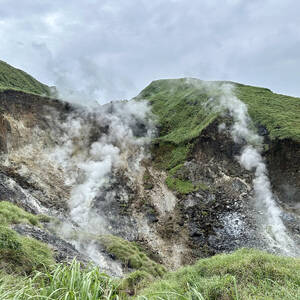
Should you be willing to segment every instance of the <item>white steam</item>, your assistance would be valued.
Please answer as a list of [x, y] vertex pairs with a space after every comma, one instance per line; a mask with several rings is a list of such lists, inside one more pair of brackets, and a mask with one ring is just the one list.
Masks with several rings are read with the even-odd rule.
[[[148, 155], [146, 149], [154, 133], [154, 127], [150, 119], [150, 109], [146, 102], [125, 101], [111, 103], [90, 111], [81, 109], [71, 114], [67, 120], [59, 126], [64, 135], [57, 137], [59, 145], [51, 152], [51, 157], [63, 170], [66, 179], [66, 183], [70, 188], [70, 198], [68, 202], [71, 220], [79, 227], [79, 232], [73, 242], [80, 250], [85, 249], [90, 258], [103, 257], [97, 251], [96, 246], [92, 243], [83, 246], [80, 240], [82, 235], [86, 244], [86, 235], [111, 233], [111, 229], [104, 212], [99, 211], [95, 202], [99, 201], [116, 202], [114, 197], [118, 196], [113, 191], [106, 196], [104, 192], [111, 184], [117, 180], [120, 172], [133, 181], [142, 173], [141, 161]], [[63, 234], [72, 240], [72, 229], [67, 223], [62, 230]], [[103, 260], [95, 261], [103, 266]]]
[[[216, 110], [220, 113], [229, 113], [233, 120], [233, 124], [230, 129], [230, 133], [235, 143], [244, 145], [242, 152], [237, 158], [241, 166], [249, 170], [253, 170], [255, 175], [253, 182], [256, 203], [258, 208], [262, 214], [260, 222], [261, 222], [263, 234], [267, 239], [269, 246], [275, 250], [278, 250], [285, 254], [293, 256], [296, 255], [296, 247], [293, 241], [289, 236], [286, 228], [281, 218], [281, 211], [277, 204], [271, 189], [271, 184], [268, 175], [267, 167], [261, 154], [263, 147], [263, 139], [256, 133], [246, 105], [234, 95], [232, 84], [209, 82], [202, 82], [192, 79], [187, 79], [188, 83], [193, 85], [200, 89], [210, 97], [208, 101], [204, 104], [205, 107]], [[219, 125], [218, 130], [220, 132], [226, 130], [226, 125], [223, 123]]]
[[287, 255], [294, 255], [295, 247], [294, 243], [288, 234], [285, 226], [281, 218], [281, 210], [277, 205], [272, 192], [267, 170], [266, 165], [261, 154], [263, 140], [254, 130], [248, 111], [247, 106], [234, 95], [232, 89], [234, 88], [228, 84], [224, 84], [218, 87], [221, 91], [221, 95], [218, 99], [220, 108], [223, 110], [227, 110], [233, 119], [234, 122], [230, 130], [233, 140], [237, 143], [242, 143], [246, 145], [243, 149], [241, 154], [238, 158], [239, 163], [246, 169], [255, 171], [255, 178], [253, 182], [255, 197], [258, 206], [263, 213], [266, 220], [264, 221], [265, 225], [264, 232], [269, 241], [270, 246], [274, 248], [278, 248]]

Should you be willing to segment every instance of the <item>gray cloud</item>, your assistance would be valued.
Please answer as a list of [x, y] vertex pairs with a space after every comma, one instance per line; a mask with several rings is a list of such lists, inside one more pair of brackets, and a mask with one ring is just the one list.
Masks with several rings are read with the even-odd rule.
[[300, 3], [294, 0], [281, 1], [277, 0], [257, 1], [229, 0], [225, 1], [207, 0], [200, 1], [168, 0], [131, 0], [127, 1], [113, 0], [66, 1], [48, 0], [41, 1], [33, 0], [16, 1], [0, 0], [0, 58], [25, 70], [47, 84], [63, 87], [65, 94], [74, 89], [79, 97], [85, 101], [90, 98], [105, 100], [133, 97], [153, 79], [188, 76], [211, 80], [224, 79], [250, 84], [268, 87], [277, 92], [299, 96], [298, 73], [300, 66], [299, 52], [300, 48], [300, 19], [298, 15]]

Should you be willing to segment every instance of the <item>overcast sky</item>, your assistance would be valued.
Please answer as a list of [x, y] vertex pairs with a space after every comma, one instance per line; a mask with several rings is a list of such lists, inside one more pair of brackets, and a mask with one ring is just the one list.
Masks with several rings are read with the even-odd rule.
[[65, 91], [74, 90], [82, 99], [95, 98], [103, 100], [131, 98], [153, 80], [161, 78], [194, 77], [206, 80], [230, 80], [248, 84], [267, 87], [276, 92], [300, 96], [299, 74], [300, 70], [300, 1], [284, 0], [144, 0], [76, 0], [69, 1], [56, 0], [0, 0], [0, 59], [26, 71], [41, 81], [50, 85], [56, 85]]

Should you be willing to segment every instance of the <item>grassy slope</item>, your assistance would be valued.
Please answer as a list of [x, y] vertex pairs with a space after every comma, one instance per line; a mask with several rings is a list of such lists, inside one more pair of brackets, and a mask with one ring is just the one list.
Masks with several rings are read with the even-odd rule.
[[55, 263], [54, 262], [52, 251], [45, 244], [31, 238], [21, 236], [9, 227], [15, 224], [28, 224], [37, 226], [41, 226], [40, 221], [40, 216], [36, 216], [26, 212], [22, 209], [11, 203], [5, 201], [1, 201], [0, 204], [0, 264], [2, 271], [10, 273], [28, 274], [34, 271], [34, 270], [48, 268]]
[[217, 255], [213, 257], [199, 260], [195, 265], [185, 267], [175, 272], [167, 274], [164, 279], [154, 283], [141, 293], [147, 298], [145, 299], [179, 299], [183, 300], [188, 299], [249, 299], [300, 299], [300, 259], [289, 258], [276, 256], [256, 250], [250, 250], [242, 249], [230, 254]]
[[41, 83], [28, 74], [21, 70], [15, 68], [4, 62], [0, 60], [0, 91], [10, 89], [22, 91], [27, 93], [31, 93], [46, 96], [50, 96], [50, 90], [48, 86]]
[[[200, 135], [201, 131], [216, 119], [218, 115], [215, 111], [208, 109], [206, 104], [210, 98], [220, 95], [218, 88], [226, 82], [205, 82], [195, 79], [170, 79], [154, 81], [141, 92], [136, 99], [147, 99], [151, 103], [153, 112], [157, 116], [159, 129], [159, 135], [153, 148], [153, 156], [158, 167], [172, 172], [172, 169], [176, 168], [185, 161], [192, 149], [196, 138]], [[231, 83], [234, 87], [234, 93], [242, 101], [247, 104], [250, 115], [255, 124], [259, 124], [265, 126], [268, 130], [271, 139], [291, 139], [300, 143], [300, 98], [297, 98], [275, 94], [268, 89], [243, 85], [235, 83]], [[192, 186], [189, 182], [178, 181], [174, 175], [170, 174], [167, 183], [170, 188], [180, 193], [192, 192], [196, 187]]]
[[268, 129], [271, 139], [291, 139], [300, 143], [300, 98], [291, 97], [274, 93], [267, 89], [244, 85], [236, 84], [236, 96], [248, 105], [249, 113], [254, 122], [264, 125]]
[[[148, 99], [151, 103], [153, 108], [153, 112], [158, 116], [161, 129], [159, 141], [170, 142], [179, 145], [183, 143], [187, 143], [199, 135], [202, 129], [206, 127], [217, 115], [204, 109], [203, 105], [211, 96], [210, 90], [214, 85], [201, 87], [202, 81], [196, 79], [188, 80], [184, 79], [171, 79], [154, 81], [139, 94], [138, 98]], [[300, 142], [300, 98], [286, 96], [273, 93], [268, 89], [244, 85], [235, 83], [230, 83], [235, 87], [234, 92], [237, 97], [248, 105], [250, 115], [254, 121], [267, 127], [272, 139], [278, 138], [279, 139], [290, 138], [296, 141]], [[215, 85], [219, 85], [225, 82], [214, 82]]]

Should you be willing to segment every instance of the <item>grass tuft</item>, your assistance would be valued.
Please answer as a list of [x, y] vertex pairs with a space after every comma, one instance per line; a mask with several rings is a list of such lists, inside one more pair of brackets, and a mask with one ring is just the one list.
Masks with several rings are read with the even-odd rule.
[[59, 264], [49, 272], [37, 272], [31, 277], [20, 277], [16, 280], [10, 276], [1, 275], [0, 286], [0, 299], [17, 299], [21, 300], [34, 299], [55, 299], [74, 300], [78, 299], [87, 300], [93, 300], [100, 299], [113, 300], [122, 299], [118, 297], [119, 291], [119, 281], [111, 278], [100, 271], [98, 267], [82, 269], [80, 263], [75, 260], [69, 265]]
[[0, 229], [0, 265], [7, 273], [22, 273], [28, 274], [38, 269], [48, 268], [54, 264], [53, 254], [46, 244], [40, 242], [32, 238], [24, 237], [20, 235], [9, 227], [11, 225], [20, 223], [41, 226], [40, 221], [45, 219], [45, 216], [36, 216], [25, 211], [21, 208], [7, 201], [0, 201], [0, 220], [1, 224]]
[[27, 212], [15, 205], [9, 202], [5, 201], [1, 201], [0, 204], [0, 221], [2, 225], [6, 225], [23, 223], [27, 224], [36, 225], [40, 225], [38, 220], [42, 219], [43, 221], [44, 216], [36, 216]]
[[155, 262], [148, 257], [134, 242], [130, 242], [119, 237], [110, 235], [105, 235], [100, 237], [100, 240], [107, 252], [111, 254], [124, 263], [128, 268], [137, 270], [145, 272], [149, 274], [153, 277], [161, 277], [166, 271], [165, 267]]

